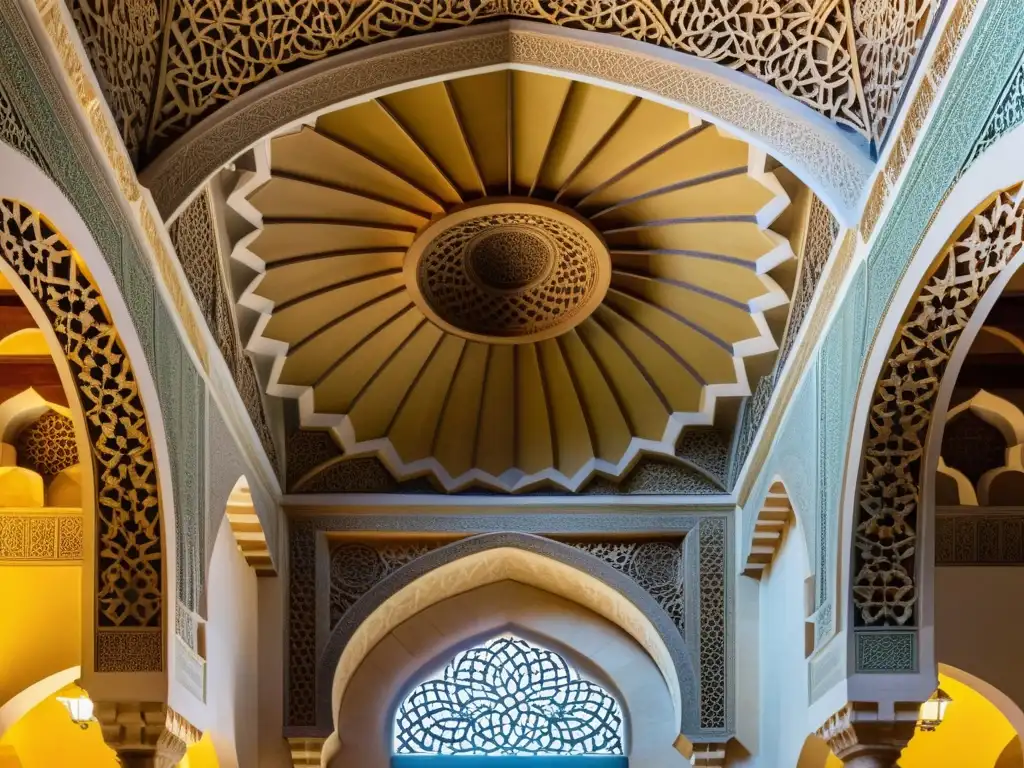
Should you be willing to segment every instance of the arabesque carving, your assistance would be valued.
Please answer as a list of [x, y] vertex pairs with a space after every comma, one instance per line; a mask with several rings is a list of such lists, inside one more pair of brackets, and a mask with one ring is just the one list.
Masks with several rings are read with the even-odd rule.
[[131, 157], [141, 165], [211, 113], [262, 82], [328, 56], [394, 38], [514, 17], [570, 28], [600, 32], [649, 43], [709, 60], [756, 77], [840, 124], [878, 142], [883, 137], [912, 68], [924, 34], [932, 18], [933, 0], [834, 2], [827, 0], [797, 0], [785, 6], [761, 0], [734, 9], [726, 0], [697, 4], [675, 1], [660, 6], [626, 1], [607, 8], [576, 1], [553, 6], [534, 0], [488, 0], [478, 4], [409, 0], [396, 5], [372, 0], [353, 5], [331, 0], [325, 5], [304, 0], [282, 6], [263, 0], [243, 6], [235, 1], [216, 6], [205, 0], [172, 0], [165, 6], [121, 0], [74, 0], [69, 4], [74, 21]]
[[52, 477], [79, 462], [77, 443], [73, 423], [69, 417], [51, 410], [23, 429], [19, 434], [17, 440], [18, 463], [46, 477]]
[[210, 331], [227, 364], [233, 380], [263, 448], [273, 466], [277, 467], [277, 453], [252, 361], [245, 353], [236, 330], [232, 305], [222, 273], [212, 208], [208, 190], [203, 190], [169, 227], [168, 232], [189, 285], [195, 297]]
[[892, 118], [919, 49], [919, 44], [930, 21], [935, 0], [854, 0], [853, 5], [853, 24], [862, 85], [868, 113], [871, 117], [871, 139], [880, 143]]
[[853, 596], [857, 623], [862, 626], [914, 625], [914, 607], [918, 596], [915, 573], [917, 514], [920, 501], [924, 447], [942, 377], [958, 340], [992, 281], [1017, 254], [1024, 243], [1024, 206], [1012, 192], [1001, 192], [986, 208], [971, 216], [957, 240], [942, 255], [933, 274], [923, 284], [898, 335], [893, 350], [878, 379], [870, 413], [864, 452], [855, 535]]
[[[870, 122], [859, 86], [850, 5], [823, 0], [796, 0], [784, 6], [763, 0], [736, 7], [727, 0], [715, 0], [698, 5], [676, 2], [659, 5], [625, 1], [608, 7], [577, 1], [549, 5], [535, 0], [489, 0], [479, 3], [405, 0], [396, 4], [375, 1], [353, 4], [330, 0], [326, 4], [303, 0], [283, 5], [263, 0], [242, 6], [235, 2], [215, 5], [204, 0], [176, 0], [167, 15], [165, 73], [154, 107], [148, 147], [150, 156], [224, 104], [271, 77], [331, 55], [397, 37], [464, 26], [512, 16], [571, 28], [604, 32], [687, 53], [757, 77], [835, 121], [868, 135]], [[885, 63], [897, 67], [908, 56], [888, 56]]]
[[145, 138], [151, 100], [159, 71], [161, 3], [151, 0], [77, 0], [69, 4], [74, 22], [107, 101], [132, 160], [137, 162]]
[[[69, 243], [41, 214], [14, 200], [0, 199], [0, 254], [28, 288], [50, 320], [75, 381], [93, 450], [93, 465], [96, 475], [97, 602], [97, 667], [98, 671], [145, 670], [162, 670], [161, 631], [162, 575], [161, 524], [156, 469], [148, 424], [133, 368], [100, 294]], [[109, 652], [116, 645], [119, 653]]]

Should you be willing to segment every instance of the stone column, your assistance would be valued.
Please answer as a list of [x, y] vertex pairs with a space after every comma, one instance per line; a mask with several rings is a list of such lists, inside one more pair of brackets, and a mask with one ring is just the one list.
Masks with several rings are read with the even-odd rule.
[[116, 752], [121, 765], [125, 768], [173, 768], [184, 758], [187, 748], [202, 737], [198, 730], [165, 704], [158, 702], [95, 702], [95, 715], [100, 725], [105, 742]]
[[848, 704], [835, 714], [818, 730], [818, 734], [826, 741], [834, 754], [843, 761], [845, 768], [898, 768], [898, 760], [903, 749], [914, 735], [917, 719], [879, 720], [864, 713], [859, 713], [852, 705]]

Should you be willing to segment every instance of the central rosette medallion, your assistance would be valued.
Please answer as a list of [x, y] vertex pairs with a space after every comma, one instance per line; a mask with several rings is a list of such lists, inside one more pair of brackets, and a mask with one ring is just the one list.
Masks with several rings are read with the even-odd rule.
[[410, 248], [404, 262], [405, 283], [418, 307], [437, 325], [464, 338], [495, 343], [526, 343], [559, 335], [581, 323], [603, 300], [611, 279], [611, 261], [602, 237], [587, 221], [568, 208], [535, 200], [508, 198], [497, 201], [491, 199], [461, 207], [425, 227]]

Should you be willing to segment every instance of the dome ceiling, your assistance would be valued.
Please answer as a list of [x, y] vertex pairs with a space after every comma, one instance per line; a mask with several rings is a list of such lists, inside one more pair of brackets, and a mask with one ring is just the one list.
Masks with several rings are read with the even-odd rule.
[[790, 202], [761, 152], [686, 113], [609, 89], [533, 73], [499, 72], [418, 87], [323, 115], [314, 123], [273, 139], [228, 202], [257, 227], [236, 246], [234, 256], [259, 272], [240, 302], [261, 313], [249, 349], [275, 356], [268, 392], [298, 399], [303, 427], [332, 428], [348, 455], [378, 455], [399, 479], [429, 474], [450, 491], [476, 484], [519, 491], [546, 482], [574, 490], [596, 472], [619, 478], [641, 453], [672, 455], [683, 426], [712, 423], [717, 398], [750, 394], [743, 358], [777, 349], [763, 313], [789, 300], [767, 273], [793, 255], [788, 241], [767, 228]]

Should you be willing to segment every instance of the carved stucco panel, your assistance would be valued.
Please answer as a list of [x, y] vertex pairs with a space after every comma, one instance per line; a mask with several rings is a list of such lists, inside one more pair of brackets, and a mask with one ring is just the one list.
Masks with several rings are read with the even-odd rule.
[[971, 216], [956, 241], [942, 254], [932, 275], [923, 284], [895, 341], [891, 355], [879, 375], [871, 405], [855, 522], [853, 598], [856, 610], [855, 619], [859, 626], [913, 626], [916, 622], [915, 604], [919, 593], [916, 582], [917, 518], [920, 500], [925, 440], [930, 426], [936, 397], [948, 362], [964, 328], [993, 280], [1024, 246], [1024, 206], [1014, 193], [1002, 192], [983, 210]]

